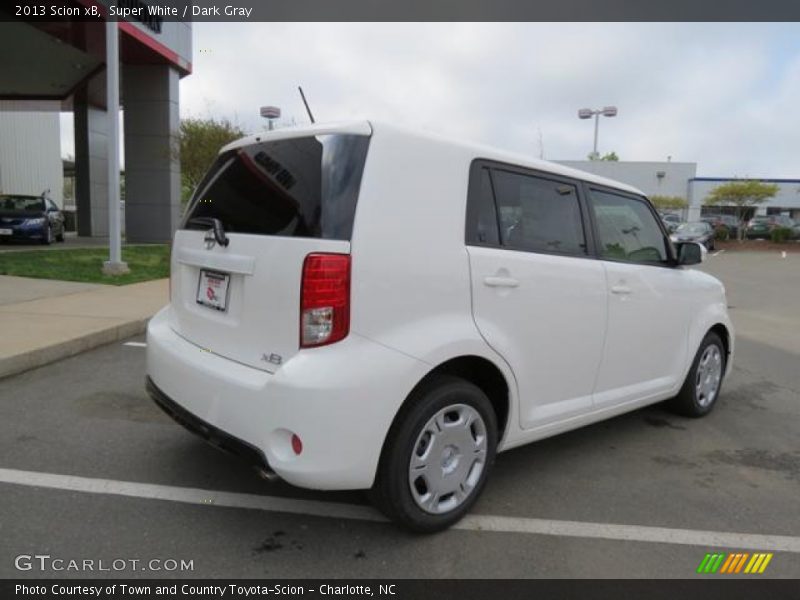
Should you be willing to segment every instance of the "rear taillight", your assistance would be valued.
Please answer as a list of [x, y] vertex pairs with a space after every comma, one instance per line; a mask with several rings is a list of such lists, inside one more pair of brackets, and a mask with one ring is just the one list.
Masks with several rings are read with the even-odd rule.
[[341, 340], [346, 337], [349, 331], [350, 311], [350, 275], [351, 259], [350, 255], [313, 253], [306, 256], [303, 266], [301, 289], [300, 318], [300, 348], [306, 348], [330, 344]]

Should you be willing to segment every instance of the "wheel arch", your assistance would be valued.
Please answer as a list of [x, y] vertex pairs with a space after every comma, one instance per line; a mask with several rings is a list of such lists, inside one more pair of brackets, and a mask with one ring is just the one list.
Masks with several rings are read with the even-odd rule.
[[687, 351], [687, 362], [681, 378], [681, 382], [686, 377], [698, 348], [708, 333], [713, 332], [721, 337], [726, 355], [726, 375], [729, 374], [735, 352], [735, 330], [728, 314], [726, 305], [724, 301], [717, 301], [707, 305], [695, 315], [690, 324]]
[[726, 365], [730, 360], [732, 349], [732, 343], [731, 332], [724, 323], [719, 322], [710, 327], [709, 332], [714, 332], [719, 336], [723, 343], [726, 360]]
[[388, 442], [404, 416], [411, 400], [419, 390], [438, 377], [444, 375], [459, 377], [474, 384], [486, 394], [495, 412], [498, 428], [498, 446], [504, 440], [507, 434], [511, 417], [511, 384], [501, 369], [487, 357], [469, 354], [451, 358], [433, 367], [418, 381], [405, 398], [396, 412], [382, 445], [380, 458], [378, 464], [380, 468], [386, 454]]
[[414, 390], [438, 375], [449, 375], [458, 377], [472, 383], [481, 389], [489, 399], [493, 407], [497, 418], [498, 432], [498, 443], [503, 440], [507, 428], [510, 410], [510, 386], [504, 374], [495, 364], [485, 357], [473, 355], [465, 355], [450, 359], [440, 364], [427, 373], [423, 379], [415, 386]]

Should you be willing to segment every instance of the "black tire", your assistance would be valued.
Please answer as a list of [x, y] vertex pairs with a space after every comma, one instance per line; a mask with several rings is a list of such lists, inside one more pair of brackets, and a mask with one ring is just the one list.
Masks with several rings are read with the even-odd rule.
[[57, 235], [55, 236], [55, 240], [60, 243], [63, 243], [65, 240], [65, 231], [62, 226], [61, 232]]
[[45, 235], [42, 240], [42, 244], [44, 245], [48, 245], [52, 244], [53, 240], [53, 236], [52, 227], [51, 225], [48, 225]]
[[[373, 487], [369, 494], [371, 499], [383, 513], [398, 524], [415, 532], [428, 533], [444, 530], [462, 518], [470, 509], [482, 491], [495, 459], [498, 434], [496, 416], [490, 401], [481, 389], [466, 380], [451, 376], [438, 376], [415, 390], [396, 418], [388, 434]], [[484, 436], [477, 435], [472, 427], [464, 428], [473, 439], [483, 439], [485, 452], [481, 470], [464, 498], [454, 508], [435, 514], [422, 509], [413, 496], [409, 471], [413, 452], [430, 446], [430, 452], [438, 451], [436, 444], [443, 443], [444, 438], [430, 442], [422, 439], [426, 427], [434, 416], [448, 407], [454, 408], [450, 415], [459, 415], [460, 410], [467, 414], [478, 414], [482, 420]], [[442, 481], [452, 474], [455, 484], [465, 471], [474, 475], [472, 469], [477, 467], [479, 460], [468, 463], [463, 456], [479, 456], [464, 452], [470, 448], [459, 449], [455, 451], [457, 468], [451, 473], [443, 475]], [[453, 502], [458, 502], [455, 492], [441, 495], [441, 499], [449, 496]], [[448, 445], [441, 453], [441, 457], [452, 446]], [[472, 409], [459, 409], [461, 405]], [[415, 493], [422, 494], [418, 486]]]
[[[701, 343], [685, 381], [678, 395], [668, 401], [667, 406], [675, 412], [684, 416], [695, 418], [703, 417], [712, 411], [718, 399], [721, 386], [724, 379], [727, 357], [724, 345], [719, 335], [713, 332], [709, 332]], [[707, 350], [714, 345], [718, 354], [720, 371], [719, 380], [712, 393], [698, 392], [698, 373], [701, 361], [705, 356]], [[714, 356], [714, 350], [709, 352]]]

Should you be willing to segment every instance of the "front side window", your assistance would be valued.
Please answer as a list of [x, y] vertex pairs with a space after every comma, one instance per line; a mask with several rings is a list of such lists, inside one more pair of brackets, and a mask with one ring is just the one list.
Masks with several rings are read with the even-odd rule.
[[535, 176], [525, 175], [497, 169], [491, 172], [497, 207], [501, 244], [507, 248], [536, 252], [582, 255], [587, 253], [585, 237], [576, 186]]
[[645, 201], [602, 191], [591, 190], [591, 203], [596, 223], [600, 256], [607, 259], [634, 262], [661, 264], [668, 262], [666, 239], [653, 214]]

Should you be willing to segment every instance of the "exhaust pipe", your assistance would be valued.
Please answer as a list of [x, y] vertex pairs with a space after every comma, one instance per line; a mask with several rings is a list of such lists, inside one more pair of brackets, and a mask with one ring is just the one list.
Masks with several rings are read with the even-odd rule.
[[266, 467], [257, 467], [256, 470], [259, 476], [263, 479], [271, 483], [279, 481], [280, 477], [277, 473], [270, 469]]

